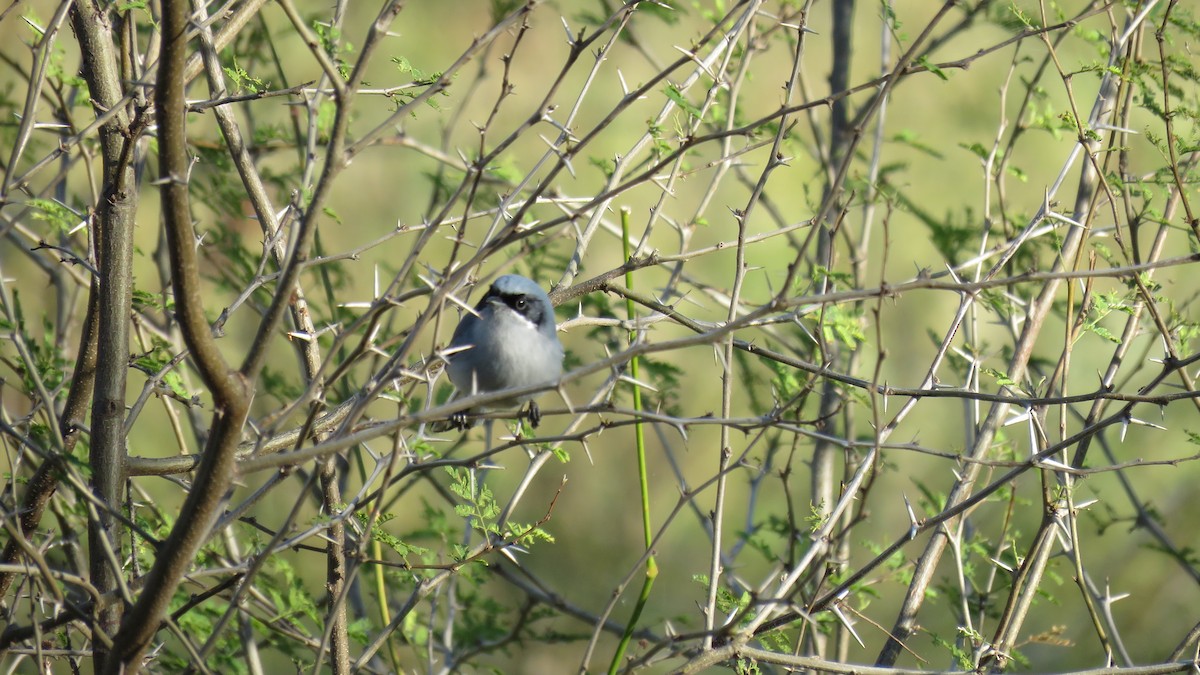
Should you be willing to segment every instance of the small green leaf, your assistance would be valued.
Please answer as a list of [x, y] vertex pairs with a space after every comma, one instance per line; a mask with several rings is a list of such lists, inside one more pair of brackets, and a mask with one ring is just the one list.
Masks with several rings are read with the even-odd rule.
[[665, 90], [667, 97], [678, 105], [692, 117], [698, 120], [702, 119], [702, 115], [701, 110], [688, 101], [684, 96], [680, 90], [673, 85], [668, 84]]
[[945, 71], [935, 64], [926, 56], [921, 56], [916, 59], [917, 64], [925, 68], [940, 79], [946, 82], [949, 78], [948, 75]]
[[27, 205], [33, 208], [32, 218], [50, 224], [58, 231], [64, 233], [69, 232], [82, 223], [86, 222], [61, 203], [50, 199], [32, 198], [27, 201]]
[[982, 368], [982, 372], [994, 378], [1000, 386], [1016, 386], [1016, 382], [1003, 373], [995, 369], [985, 367]]

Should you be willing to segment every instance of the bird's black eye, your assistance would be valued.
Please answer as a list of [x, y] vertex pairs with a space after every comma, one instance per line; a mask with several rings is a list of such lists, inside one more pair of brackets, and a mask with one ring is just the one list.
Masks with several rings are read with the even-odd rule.
[[523, 312], [527, 309], [528, 305], [528, 301], [525, 297], [521, 297], [514, 300], [513, 306], [518, 312]]

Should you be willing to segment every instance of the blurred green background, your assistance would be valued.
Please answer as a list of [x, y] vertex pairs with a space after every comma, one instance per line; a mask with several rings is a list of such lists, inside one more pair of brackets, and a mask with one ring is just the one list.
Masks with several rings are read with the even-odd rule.
[[[1076, 144], [1071, 129], [1028, 129], [1013, 147], [1002, 191], [991, 185], [976, 151], [1031, 120], [1021, 99], [1047, 48], [1034, 37], [937, 74], [906, 77], [887, 101], [878, 160], [894, 203], [876, 206], [864, 284], [897, 283], [962, 262], [978, 250], [985, 211], [994, 221], [989, 247], [1030, 220]], [[397, 123], [394, 135], [356, 156], [335, 184], [320, 231], [321, 254], [357, 253], [332, 265], [338, 303], [369, 302], [407, 256], [420, 231], [444, 200], [432, 192], [444, 165], [422, 147], [475, 158], [504, 73], [501, 59], [518, 35], [511, 30], [459, 73], [446, 93]], [[1121, 480], [1178, 546], [1195, 556], [1200, 468], [1185, 462], [1089, 476], [1075, 500], [1100, 499], [1081, 518], [1082, 553], [1091, 578], [1128, 598], [1111, 607], [1128, 651], [1138, 663], [1161, 660], [1200, 616], [1200, 584], [1130, 521], [1136, 514]], [[560, 490], [547, 529], [557, 538], [519, 558], [530, 574], [573, 605], [597, 612], [632, 571], [642, 549], [632, 429], [623, 426], [567, 448], [571, 462], [542, 469], [513, 518], [537, 521]], [[623, 92], [644, 82], [710, 28], [718, 4], [687, 2], [664, 18], [643, 10], [591, 79], [594, 49], [582, 55], [549, 101], [562, 121], [588, 87], [571, 129], [580, 138], [605, 119]], [[904, 388], [920, 385], [959, 300], [953, 292], [915, 291], [878, 303], [868, 300], [856, 376], [877, 381]], [[365, 87], [388, 87], [443, 70], [493, 23], [488, 2], [408, 2], [365, 78]], [[512, 95], [499, 107], [484, 143], [487, 150], [533, 116], [568, 54], [562, 17], [574, 34], [617, 6], [564, 0], [537, 8], [511, 62]], [[921, 512], [953, 485], [955, 463], [912, 451], [886, 450], [853, 537], [851, 570], [908, 530], [905, 496]], [[710, 550], [703, 519], [714, 503], [710, 488], [677, 515], [656, 549], [661, 573], [642, 624], [655, 632], [697, 630]], [[769, 155], [769, 144], [736, 157], [743, 180], [725, 179], [697, 214], [723, 150], [716, 141], [698, 147], [661, 211], [666, 220], [696, 226], [689, 251], [737, 239], [733, 209], [742, 209]], [[1054, 558], [1020, 650], [1038, 672], [1104, 665], [1068, 559]], [[829, 141], [829, 108], [820, 106], [792, 117], [797, 125], [782, 149], [788, 161], [771, 176], [764, 201], [746, 221], [749, 236], [813, 218], [826, 177], [815, 147]], [[810, 442], [772, 435], [747, 457], [755, 467], [772, 461], [772, 473], [749, 503], [751, 468], [731, 474], [725, 542], [787, 504], [807, 513]], [[253, 256], [262, 238], [228, 166], [219, 163], [220, 140], [210, 114], [195, 114], [188, 120], [198, 156], [193, 180], [198, 231], [236, 233]], [[682, 434], [667, 425], [649, 431], [652, 522], [660, 525], [676, 506], [682, 488], [710, 479], [718, 463], [719, 427], [695, 425]], [[555, 181], [555, 195], [587, 200], [604, 187], [604, 163], [628, 152], [667, 100], [660, 85], [610, 123]], [[1185, 401], [1140, 414], [1168, 431], [1136, 426], [1104, 432], [1117, 460], [1183, 458], [1195, 453], [1183, 431], [1197, 428], [1195, 407]], [[677, 385], [649, 397], [687, 418], [719, 413], [721, 364], [712, 346], [699, 346], [653, 356], [680, 369]], [[302, 155], [282, 142], [300, 108], [279, 97], [239, 107], [239, 116], [263, 149], [261, 170], [279, 175], [275, 204], [286, 204]], [[739, 90], [736, 119], [748, 124], [778, 109], [792, 63], [794, 35], [766, 34]], [[889, 439], [956, 454], [967, 446], [973, 403], [945, 398], [922, 400]], [[1084, 117], [1094, 99], [1110, 17], [1101, 13], [1068, 32], [1055, 51]], [[559, 282], [576, 240], [573, 227], [563, 226], [484, 261], [477, 274], [519, 270], [549, 287]], [[264, 63], [240, 64], [268, 90], [319, 79], [321, 72], [278, 8], [269, 3], [260, 14], [287, 81]], [[743, 303], [758, 308], [778, 292], [808, 228], [748, 246]], [[680, 311], [699, 321], [723, 321], [728, 308], [698, 288], [728, 289], [733, 280], [734, 252], [731, 248], [688, 261]], [[858, 596], [860, 646], [850, 648], [850, 661], [870, 662], [883, 643], [905, 588], [902, 577], [872, 578], [871, 600]], [[829, 95], [831, 3], [813, 3], [804, 41], [801, 102]], [[1014, 9], [996, 6], [928, 55], [931, 62], [957, 62], [1012, 37]], [[0, 244], [5, 274], [30, 317], [57, 311], [38, 268], [17, 247], [31, 244], [10, 233]], [[486, 662], [503, 672], [564, 673], [580, 663], [580, 642], [520, 644]], [[951, 667], [952, 659], [928, 634], [952, 641], [956, 624], [948, 596], [929, 599], [905, 665], [926, 668]], [[857, 3], [851, 84], [866, 83], [880, 74], [881, 4]], [[146, 180], [139, 211], [137, 288], [156, 294], [164, 289], [154, 260], [160, 237], [156, 190]], [[502, 179], [546, 176], [537, 165], [554, 130], [543, 123], [536, 133], [524, 133], [491, 169]], [[1092, 332], [1073, 345], [1068, 392], [1092, 392], [1114, 346]], [[1011, 542], [1022, 555], [1041, 516], [1041, 485], [1031, 471], [1016, 483]], [[141, 457], [174, 455], [162, 407], [147, 406], [130, 438], [130, 452]], [[1140, 110], [1126, 137], [1134, 175], [1160, 171], [1166, 161], [1149, 140], [1162, 123]], [[764, 415], [772, 400], [770, 369], [750, 357], [736, 366], [756, 390], [739, 389], [732, 416]], [[437, 493], [420, 484], [394, 503], [388, 529], [400, 536], [422, 529]], [[889, 63], [923, 30], [941, 4], [923, 0], [897, 4]], [[851, 171], [845, 229], [855, 239], [862, 237], [872, 122]], [[981, 344], [984, 365], [1003, 372], [1013, 334], [983, 311], [967, 328]], [[1149, 329], [1136, 337], [1122, 391], [1134, 391], [1156, 373], [1161, 340]], [[649, 182], [619, 194], [605, 220], [615, 226], [618, 208], [628, 208], [638, 237], [664, 190]], [[621, 265], [621, 240], [612, 227], [597, 232], [576, 281]], [[1030, 105], [1049, 126], [1071, 107], [1065, 83], [1053, 74], [1041, 80]], [[616, 335], [582, 327], [561, 334], [573, 363], [598, 361]], [[1161, 295], [1191, 315], [1198, 286], [1190, 267], [1156, 272]], [[212, 239], [204, 252], [214, 274], [207, 307], [212, 318], [236, 298], [236, 288], [217, 282], [222, 267], [239, 265]], [[361, 95], [351, 125], [351, 140], [389, 118], [395, 99]], [[257, 314], [240, 310], [227, 324], [223, 348], [236, 363], [257, 326]], [[523, 475], [525, 456], [511, 449], [487, 479], [503, 502]], [[347, 5], [341, 39], [358, 48], [377, 10], [375, 2]], [[28, 65], [29, 27], [12, 17], [0, 23], [6, 58]], [[317, 552], [286, 553], [314, 595], [322, 593], [324, 565]], [[977, 507], [971, 521], [985, 539], [999, 533], [1010, 504], [1000, 500]], [[1056, 312], [1036, 347], [1048, 373], [1063, 348], [1063, 316]], [[454, 233], [449, 228], [421, 253], [421, 274], [450, 265]], [[775, 560], [746, 551], [727, 572], [756, 587]], [[737, 335], [783, 351], [808, 338], [795, 326]], [[659, 219], [640, 253], [679, 254], [680, 233]], [[1030, 451], [1026, 424], [1006, 428], [994, 456], [1022, 458]], [[451, 312], [418, 338], [422, 355], [448, 342], [456, 316]], [[419, 296], [386, 314], [386, 331], [399, 332], [427, 307]], [[1111, 209], [1099, 208], [1082, 266], [1097, 242], [1113, 251]], [[662, 264], [635, 272], [636, 289], [656, 294], [673, 272]], [[295, 385], [296, 356], [281, 342], [269, 369]], [[860, 397], [853, 430], [838, 432], [864, 441], [873, 437], [870, 405]], [[174, 483], [144, 478], [139, 481], [164, 509], [180, 496]], [[1056, 211], [1070, 213], [1081, 162], [1074, 162], [1056, 198]], [[607, 372], [574, 381], [567, 390], [576, 405], [591, 399]], [[289, 510], [295, 495], [275, 493], [257, 507], [263, 519]], [[952, 262], [939, 247], [931, 221], [963, 238]], [[25, 84], [13, 69], [2, 69], [0, 86], [8, 100], [21, 100]], [[315, 293], [319, 325], [354, 316], [354, 309], [332, 307]], [[71, 168], [72, 205], [86, 207], [86, 166]], [[599, 311], [602, 298], [559, 306], [560, 321]], [[541, 626], [572, 635], [587, 634], [592, 626], [560, 616]], [[372, 373], [371, 362], [356, 368], [332, 397], [348, 394]], [[1189, 253], [1185, 227], [1167, 236], [1167, 257]], [[62, 67], [69, 72], [79, 60], [73, 38], [60, 38]], [[691, 333], [663, 321], [648, 336], [655, 343]], [[1043, 241], [1024, 265], [1048, 270], [1053, 250]], [[526, 220], [548, 220], [563, 213], [556, 205], [532, 207]], [[328, 19], [328, 2], [299, 4], [306, 18]], [[491, 223], [479, 217], [466, 225], [465, 240], [478, 241]], [[569, 414], [550, 415], [539, 431], [550, 435], [567, 426]], [[938, 371], [942, 384], [959, 386], [960, 360]], [[256, 413], [274, 412], [281, 402], [260, 388]], [[687, 117], [677, 110], [662, 135], [672, 143]], [[20, 11], [45, 19], [55, 5], [33, 1]], [[266, 475], [250, 477], [233, 498], [236, 503], [260, 486]], [[606, 636], [590, 669], [606, 664], [614, 642]], [[483, 432], [475, 429], [458, 453], [478, 452]], [[1095, 292], [1125, 291], [1123, 282], [1098, 278]], [[489, 586], [500, 602], [518, 602], [515, 590]], [[624, 621], [634, 602], [628, 590], [613, 618]], [[1119, 335], [1125, 314], [1114, 313], [1101, 324]], [[753, 437], [735, 432], [730, 440], [736, 457]], [[851, 270], [844, 243], [838, 243], [837, 272]], [[396, 413], [395, 404], [379, 403], [370, 412], [381, 419]], [[902, 549], [908, 562], [924, 547], [924, 537]], [[542, 409], [563, 410], [553, 392], [542, 397]], [[325, 281], [312, 271], [301, 282], [314, 291]], [[887, 422], [904, 401], [893, 399], [879, 417]], [[129, 390], [132, 403], [145, 377], [135, 371]], [[962, 9], [952, 9], [938, 32], [962, 19]], [[1024, 301], [1041, 288], [1033, 284], [1014, 287]], [[872, 89], [849, 98], [852, 111], [866, 102]], [[788, 456], [792, 466], [786, 489], [778, 474]], [[41, 131], [33, 140], [48, 149], [55, 138]], [[91, 109], [77, 100], [78, 120], [90, 120]], [[1013, 5], [1036, 17], [1038, 5], [1019, 1]], [[1085, 5], [1069, 1], [1061, 10], [1070, 17]], [[188, 98], [209, 96], [199, 79]], [[705, 79], [687, 97], [701, 103]], [[995, 391], [995, 378], [983, 376], [981, 390]], [[607, 298], [615, 315], [624, 315], [618, 299]], [[1057, 439], [1057, 410], [1046, 424]], [[1091, 464], [1107, 463], [1093, 447]], [[941, 573], [956, 575], [947, 556]], [[810, 291], [806, 270], [798, 294]], [[767, 547], [785, 544], [764, 533]]]

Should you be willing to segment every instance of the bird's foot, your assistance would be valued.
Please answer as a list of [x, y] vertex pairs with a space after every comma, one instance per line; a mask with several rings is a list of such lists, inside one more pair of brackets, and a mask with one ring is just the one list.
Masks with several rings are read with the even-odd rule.
[[442, 433], [452, 431], [464, 431], [470, 428], [473, 424], [474, 420], [470, 418], [469, 411], [461, 411], [451, 414], [448, 418], [431, 421], [428, 427], [433, 433]]
[[535, 429], [540, 425], [541, 419], [541, 414], [539, 406], [534, 401], [530, 401], [528, 408], [528, 416], [531, 427]]
[[452, 429], [456, 429], [462, 431], [469, 429], [473, 423], [469, 416], [469, 411], [459, 411], [451, 415], [448, 421]]

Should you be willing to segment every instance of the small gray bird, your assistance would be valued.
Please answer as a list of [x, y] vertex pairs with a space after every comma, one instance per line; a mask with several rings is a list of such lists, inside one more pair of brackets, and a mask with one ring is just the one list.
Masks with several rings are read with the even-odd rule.
[[[553, 308], [547, 295], [533, 280], [514, 274], [498, 277], [475, 307], [475, 313], [466, 313], [453, 333], [450, 348], [467, 348], [449, 355], [447, 369], [450, 380], [462, 395], [490, 392], [510, 388], [555, 382], [561, 375], [564, 350], [557, 336]], [[530, 399], [530, 421], [534, 428], [540, 423], [540, 412], [535, 403]], [[495, 407], [511, 407], [531, 398], [527, 396], [498, 402]], [[452, 421], [457, 427], [466, 428], [465, 414]]]

